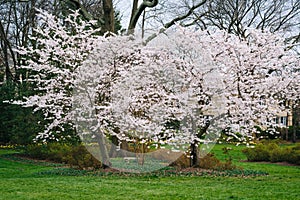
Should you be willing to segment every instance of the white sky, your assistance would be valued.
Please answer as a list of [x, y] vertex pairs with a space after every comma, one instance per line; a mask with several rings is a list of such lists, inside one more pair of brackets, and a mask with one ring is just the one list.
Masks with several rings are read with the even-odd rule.
[[126, 30], [129, 24], [130, 17], [132, 6], [132, 0], [114, 0], [114, 4], [116, 7], [118, 11], [120, 11], [121, 16], [122, 16], [121, 20], [122, 26], [122, 28], [126, 28]]

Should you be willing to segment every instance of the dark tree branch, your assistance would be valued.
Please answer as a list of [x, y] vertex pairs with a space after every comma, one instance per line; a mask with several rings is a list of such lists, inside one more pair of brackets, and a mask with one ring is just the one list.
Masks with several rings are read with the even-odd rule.
[[[134, 7], [132, 11], [133, 12], [132, 15], [128, 29], [128, 34], [133, 34], [134, 32], [134, 30], [138, 21], [138, 20], [143, 12], [147, 7], [151, 8], [156, 6], [158, 4], [158, 0], [143, 0], [142, 4], [140, 5], [138, 9], [134, 11]], [[135, 4], [132, 6], [136, 6], [136, 2]]]
[[5, 65], [6, 69], [5, 68], [6, 73], [6, 77], [8, 80], [12, 80], [13, 79], [13, 75], [12, 75], [8, 61], [8, 53], [7, 49], [8, 49], [11, 55], [13, 62], [14, 67], [16, 70], [16, 61], [14, 52], [8, 39], [1, 21], [0, 22], [0, 39], [3, 40], [4, 46], [3, 48], [4, 52], [5, 56], [4, 54]]
[[79, 11], [81, 15], [86, 19], [84, 20], [91, 20], [95, 19], [91, 16], [93, 15], [90, 15], [86, 9], [85, 7], [80, 4], [79, 0], [67, 0], [74, 5], [77, 11], [78, 9], [81, 11]]
[[174, 25], [178, 22], [182, 20], [187, 18], [188, 17], [198, 8], [204, 5], [207, 1], [208, 0], [203, 0], [203, 1], [191, 7], [187, 13], [181, 16], [179, 16], [175, 18], [169, 22], [165, 24], [163, 28], [160, 29], [158, 34], [157, 33], [153, 34], [146, 39], [145, 44], [146, 44], [156, 37], [157, 37], [157, 35], [166, 31], [167, 29]]

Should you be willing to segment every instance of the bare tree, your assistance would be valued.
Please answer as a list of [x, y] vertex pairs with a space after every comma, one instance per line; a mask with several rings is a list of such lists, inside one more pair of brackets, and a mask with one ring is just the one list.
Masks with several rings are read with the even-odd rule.
[[29, 35], [34, 33], [34, 29], [37, 23], [37, 9], [45, 10], [53, 14], [58, 17], [63, 17], [69, 13], [69, 9], [80, 9], [81, 14], [88, 20], [95, 19], [99, 20], [99, 26], [102, 26], [102, 34], [107, 31], [115, 32], [115, 28], [114, 9], [113, 9], [111, 0], [65, 0], [61, 1], [55, 0], [13, 0], [9, 1], [5, 0], [0, 0], [0, 72], [1, 70], [0, 82], [5, 80], [12, 80], [17, 81], [19, 78], [17, 67], [20, 63], [20, 56], [14, 49], [19, 46], [23, 46], [25, 47], [32, 44], [29, 38]]
[[[300, 1], [288, 0], [218, 0], [210, 0], [205, 6], [205, 16], [205, 25], [200, 28], [206, 28], [208, 27], [220, 29], [240, 36], [244, 38], [248, 36], [246, 32], [247, 28], [254, 28], [262, 30], [268, 29], [273, 32], [281, 31], [285, 33], [287, 40], [293, 40], [292, 43], [299, 42], [300, 18]], [[195, 17], [200, 13], [194, 13]]]
[[17, 78], [16, 73], [16, 69], [20, 62], [19, 55], [13, 50], [18, 46], [25, 46], [29, 43], [29, 39], [28, 35], [32, 32], [32, 28], [35, 24], [35, 11], [34, 7], [38, 5], [36, 0], [32, 0], [25, 3], [17, 1], [9, 1], [1, 0], [0, 3], [0, 48], [1, 46], [0, 55], [3, 60], [3, 64], [5, 69], [5, 79], [12, 80]]
[[[161, 0], [156, 7], [146, 12], [144, 25], [143, 28], [146, 29], [152, 26], [152, 33], [158, 27], [162, 27], [159, 32], [162, 32], [177, 23], [183, 26], [193, 26], [202, 30], [213, 30], [220, 29], [237, 35], [243, 38], [247, 38], [247, 29], [252, 28], [263, 30], [269, 30], [272, 32], [279, 32], [283, 34], [289, 44], [293, 47], [299, 44], [300, 38], [300, 1], [288, 0], [189, 0], [167, 1]], [[157, 35], [154, 33], [148, 40]]]
[[[197, 20], [194, 19], [194, 15], [199, 9], [203, 10], [203, 6], [208, 3], [209, 0], [184, 0], [173, 2], [168, 1], [164, 0], [143, 0], [140, 4], [140, 0], [133, 0], [130, 18], [129, 25], [127, 29], [128, 34], [133, 34], [137, 27], [139, 21], [145, 12], [143, 23], [146, 27], [150, 23], [156, 23], [158, 28], [162, 26], [164, 30], [169, 28], [175, 24], [180, 23], [184, 25], [185, 22], [196, 23], [201, 19], [200, 15]], [[103, 18], [104, 24], [106, 23], [103, 28], [104, 30], [109, 31], [113, 30], [112, 24], [113, 26], [112, 14], [114, 11], [113, 4], [113, 0], [102, 0], [104, 17]], [[68, 0], [78, 6], [76, 7], [82, 10], [82, 14], [88, 19], [92, 16], [87, 14], [91, 13], [85, 5], [83, 1], [75, 0]]]
[[138, 6], [138, 0], [134, 0], [132, 9], [130, 23], [129, 22], [128, 32], [129, 34], [134, 33], [134, 30], [137, 24], [138, 20], [147, 7], [152, 8], [158, 5], [158, 0], [143, 0], [143, 1], [139, 7]]
[[69, 6], [70, 5], [74, 10], [80, 9], [79, 10], [83, 17], [87, 20], [97, 20], [98, 22], [96, 29], [97, 28], [101, 27], [101, 33], [99, 33], [103, 35], [107, 32], [116, 33], [122, 28], [120, 20], [119, 11], [115, 9], [115, 6], [113, 0], [65, 0]]

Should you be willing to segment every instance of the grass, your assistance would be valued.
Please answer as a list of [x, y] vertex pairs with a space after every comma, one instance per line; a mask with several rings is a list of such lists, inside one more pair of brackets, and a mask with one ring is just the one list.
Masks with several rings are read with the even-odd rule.
[[[136, 176], [132, 177], [120, 176], [86, 176], [82, 175], [74, 176], [67, 176], [43, 173], [56, 168], [52, 165], [43, 165], [39, 163], [30, 163], [8, 160], [2, 155], [15, 152], [8, 150], [0, 150], [0, 186], [0, 199], [6, 200], [15, 199], [71, 199], [75, 200], [80, 199], [180, 199], [294, 199], [299, 199], [300, 168], [293, 166], [283, 166], [275, 164], [267, 164], [243, 162], [238, 162], [247, 158], [239, 151], [244, 147], [229, 146], [233, 149], [230, 152], [234, 163], [246, 169], [266, 171], [270, 174], [266, 176], [250, 177], [246, 178], [236, 177], [205, 176], [195, 177], [176, 176], [172, 177], [168, 176]], [[216, 145], [213, 150], [217, 157], [224, 160], [227, 157], [222, 154], [222, 148], [229, 145]]]

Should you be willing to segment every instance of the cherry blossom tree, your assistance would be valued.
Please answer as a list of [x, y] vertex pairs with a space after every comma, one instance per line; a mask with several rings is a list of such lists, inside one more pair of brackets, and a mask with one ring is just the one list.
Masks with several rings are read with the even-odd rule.
[[[38, 94], [28, 97], [24, 97], [25, 102], [15, 102], [27, 106], [35, 107], [35, 111], [39, 110], [43, 111], [45, 120], [49, 122], [45, 126], [45, 131], [39, 134], [36, 139], [41, 139], [45, 141], [50, 140], [55, 140], [64, 139], [60, 134], [64, 131], [65, 125], [72, 121], [70, 114], [72, 100], [73, 74], [75, 69], [81, 64], [84, 59], [92, 49], [92, 43], [97, 38], [92, 35], [98, 30], [89, 29], [92, 22], [87, 23], [81, 20], [78, 11], [69, 16], [62, 22], [54, 16], [40, 10], [38, 16], [42, 25], [35, 30], [35, 35], [30, 38], [36, 42], [36, 46], [20, 47], [17, 52], [23, 56], [24, 60], [24, 65], [18, 67], [28, 70], [31, 74], [30, 78], [23, 81], [33, 82], [36, 86]], [[57, 136], [52, 135], [57, 133]]]
[[32, 72], [30, 80], [36, 83], [39, 94], [27, 98], [22, 102], [14, 102], [33, 107], [43, 111], [48, 122], [44, 132], [40, 133], [36, 138], [45, 141], [53, 139], [60, 140], [70, 136], [63, 134], [66, 124], [76, 129], [84, 142], [90, 145], [90, 151], [106, 165], [113, 166], [108, 153], [108, 148], [112, 148], [108, 138], [117, 137], [119, 142], [138, 142], [142, 144], [150, 143], [158, 147], [166, 143], [174, 150], [189, 150], [193, 165], [198, 165], [201, 152], [199, 147], [200, 143], [212, 143], [220, 135], [220, 130], [236, 125], [240, 128], [238, 137], [235, 129], [231, 128], [229, 133], [243, 140], [253, 137], [255, 125], [267, 128], [276, 126], [272, 120], [279, 111], [283, 110], [286, 100], [299, 100], [299, 58], [286, 50], [283, 39], [271, 33], [254, 30], [248, 30], [249, 35], [246, 40], [219, 30], [211, 34], [206, 31], [196, 31], [178, 26], [173, 30], [167, 31], [165, 35], [159, 35], [145, 46], [143, 42], [131, 36], [96, 36], [96, 31], [88, 28], [91, 24], [80, 20], [78, 11], [71, 15], [63, 22], [46, 13], [41, 11], [40, 17], [45, 23], [42, 29], [37, 29], [37, 35], [31, 39], [36, 39], [38, 48], [20, 48], [19, 53], [27, 56], [26, 64], [20, 67], [28, 69]]
[[278, 126], [273, 120], [281, 111], [290, 112], [289, 108], [286, 102], [290, 100], [294, 102], [299, 98], [299, 57], [293, 54], [293, 52], [286, 51], [286, 46], [283, 38], [267, 31], [263, 32], [256, 30], [248, 30], [248, 39], [242, 40], [237, 37], [223, 33], [223, 37], [217, 37], [222, 39], [222, 45], [217, 41], [217, 52], [215, 59], [220, 61], [227, 66], [225, 73], [227, 74], [226, 83], [228, 92], [228, 119], [230, 119], [230, 124], [238, 124], [239, 130], [244, 135], [251, 137], [251, 133], [256, 133], [255, 126], [257, 125], [265, 129], [272, 128], [271, 133], [275, 131], [274, 128]]
[[[88, 123], [88, 127], [93, 127], [93, 138], [98, 141], [97, 134], [104, 133], [115, 136], [121, 141], [146, 143], [151, 142], [158, 145], [163, 144], [169, 144], [178, 151], [187, 144], [198, 146], [207, 128], [208, 121], [205, 117], [205, 112], [212, 108], [213, 97], [215, 88], [204, 82], [206, 76], [214, 70], [210, 57], [203, 52], [200, 47], [191, 49], [183, 43], [179, 43], [174, 46], [166, 47], [154, 44], [147, 47], [143, 46], [142, 42], [135, 40], [131, 41], [131, 37], [108, 37], [106, 42], [100, 43], [90, 55], [89, 59], [85, 62], [76, 79], [80, 84], [77, 88], [77, 110], [80, 118], [93, 123]], [[166, 125], [172, 122], [179, 122], [179, 128], [171, 128]], [[93, 99], [101, 96], [101, 101], [94, 103]], [[206, 140], [212, 138], [213, 133], [212, 129]], [[192, 39], [185, 39], [186, 43], [193, 43]], [[177, 37], [172, 37], [173, 43]], [[195, 157], [199, 157], [195, 151]]]

